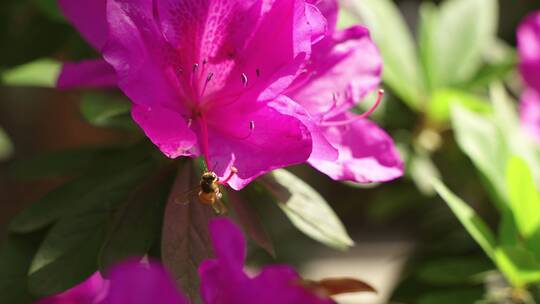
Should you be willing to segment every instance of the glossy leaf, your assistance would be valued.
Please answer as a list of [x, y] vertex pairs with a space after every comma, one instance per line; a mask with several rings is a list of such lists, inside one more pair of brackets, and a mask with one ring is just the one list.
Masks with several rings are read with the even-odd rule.
[[52, 88], [56, 86], [56, 82], [60, 71], [61, 66], [59, 62], [49, 59], [42, 59], [19, 66], [7, 71], [2, 74], [2, 82], [7, 85], [16, 86], [28, 86], [47, 87]]
[[440, 90], [436, 90], [433, 94], [427, 110], [427, 114], [430, 119], [436, 122], [444, 123], [450, 120], [452, 105], [459, 105], [472, 112], [481, 113], [488, 113], [492, 112], [492, 108], [488, 101], [478, 96], [468, 93], [464, 91], [448, 89], [442, 89]]
[[[342, 250], [346, 249], [354, 245], [353, 241], [350, 237], [341, 221], [322, 196], [306, 183], [291, 173], [283, 169], [279, 169], [272, 172], [267, 178], [270, 178], [281, 187], [286, 189], [290, 193], [289, 197], [279, 194], [279, 188], [271, 186], [268, 182], [264, 183], [268, 190], [276, 196], [278, 204], [294, 225], [301, 231], [310, 237], [328, 246]], [[282, 191], [282, 193], [287, 193], [287, 191]]]
[[470, 206], [454, 194], [448, 190], [444, 184], [437, 180], [434, 180], [434, 186], [437, 192], [447, 204], [468, 232], [481, 247], [489, 257], [493, 257], [497, 245], [495, 237], [489, 227], [485, 223]]
[[259, 246], [267, 251], [270, 255], [275, 256], [275, 250], [272, 241], [269, 236], [262, 223], [259, 215], [248, 200], [244, 198], [241, 194], [231, 190], [227, 195], [231, 206], [238, 221], [242, 226], [246, 232], [247, 235]]
[[184, 163], [179, 170], [170, 193], [165, 211], [161, 245], [162, 261], [177, 283], [178, 288], [184, 291], [194, 301], [199, 297], [198, 292], [199, 279], [198, 274], [198, 266], [202, 260], [213, 255], [213, 251], [208, 229], [208, 222], [214, 215], [212, 208], [199, 202], [197, 195], [189, 195], [190, 191], [197, 187], [199, 180], [191, 163]]
[[34, 255], [38, 248], [42, 235], [37, 233], [37, 235], [11, 236], [2, 244], [0, 251], [0, 282], [0, 303], [31, 303], [33, 300], [28, 289], [28, 282], [27, 273]]
[[57, 294], [81, 283], [97, 270], [97, 261], [98, 253], [104, 237], [104, 229], [111, 210], [106, 203], [97, 208], [74, 214], [59, 221], [47, 234], [32, 262], [29, 272], [29, 289], [35, 297], [43, 297]]
[[528, 238], [540, 230], [540, 192], [535, 184], [530, 170], [527, 163], [521, 158], [514, 156], [509, 161], [507, 167], [507, 181], [510, 205], [520, 232], [523, 237]]
[[102, 127], [112, 127], [129, 129], [132, 128], [136, 128], [129, 114], [131, 106], [131, 104], [128, 99], [116, 97], [103, 93], [88, 93], [83, 96], [80, 107], [84, 118], [91, 124]]
[[424, 66], [432, 88], [438, 88], [467, 82], [475, 75], [482, 63], [482, 56], [490, 45], [495, 39], [497, 29], [498, 9], [498, 4], [496, 0], [446, 0], [435, 14], [433, 7], [425, 18], [430, 20], [426, 24], [431, 28], [422, 31], [421, 48]]
[[123, 154], [124, 161], [111, 163], [102, 163], [97, 172], [93, 172], [71, 181], [47, 194], [40, 200], [34, 203], [24, 211], [18, 214], [10, 224], [10, 231], [17, 233], [26, 233], [38, 230], [50, 225], [62, 217], [67, 216], [87, 206], [112, 202], [122, 199], [131, 189], [134, 185], [148, 174], [154, 167], [155, 163], [149, 160], [143, 161], [146, 156]]
[[100, 271], [104, 274], [109, 267], [128, 258], [145, 256], [150, 250], [153, 245], [160, 240], [161, 227], [165, 204], [172, 184], [172, 172], [170, 168], [166, 168], [153, 175], [132, 191], [123, 205], [115, 215], [107, 230], [106, 238], [100, 252], [99, 261], [99, 265]]
[[451, 119], [454, 130], [456, 139], [461, 149], [472, 161], [478, 169], [491, 185], [492, 189], [495, 193], [494, 198], [496, 198], [495, 202], [502, 206], [507, 199], [506, 183], [504, 175], [506, 163], [509, 154], [508, 147], [505, 140], [504, 135], [495, 124], [491, 117], [472, 112], [459, 105], [454, 105], [452, 109], [452, 115]]
[[395, 4], [390, 0], [364, 0], [360, 1], [348, 1], [346, 5], [349, 5], [352, 13], [356, 15], [370, 30], [372, 36], [380, 50], [385, 64], [383, 72], [383, 77], [386, 84], [413, 109], [420, 110], [425, 101], [426, 95], [424, 81], [414, 40], [403, 18]]

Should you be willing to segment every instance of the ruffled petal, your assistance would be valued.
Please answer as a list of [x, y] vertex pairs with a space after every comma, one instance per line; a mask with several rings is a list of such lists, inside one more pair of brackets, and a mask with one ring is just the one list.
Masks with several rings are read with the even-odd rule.
[[107, 87], [115, 87], [117, 83], [116, 73], [112, 67], [108, 63], [101, 59], [94, 60], [87, 60], [75, 63], [65, 63], [62, 68], [60, 75], [57, 81], [57, 87], [61, 89]]
[[519, 27], [517, 34], [519, 56], [520, 58], [520, 69], [522, 76], [527, 84], [529, 86], [540, 92], [540, 12], [535, 12], [525, 18]]
[[327, 118], [340, 114], [352, 107], [380, 84], [382, 67], [382, 61], [378, 50], [370, 37], [367, 28], [356, 26], [343, 31], [334, 33], [333, 37], [325, 39], [314, 46], [311, 65], [307, 69], [304, 77], [296, 80], [286, 94], [305, 107], [313, 117], [324, 113]]
[[312, 151], [312, 138], [308, 128], [296, 115], [297, 106], [292, 103], [279, 98], [271, 102], [250, 102], [232, 104], [226, 109], [220, 108], [208, 113], [209, 131], [211, 140], [209, 144], [210, 161], [215, 162], [214, 171], [220, 176], [227, 176], [232, 164], [239, 170], [228, 184], [235, 189], [240, 189], [256, 177], [274, 169], [305, 162], [308, 158]]
[[[312, 166], [336, 180], [347, 180], [361, 183], [382, 182], [391, 180], [399, 177], [403, 175], [403, 164], [398, 152], [391, 138], [381, 129], [375, 124], [367, 120], [359, 120], [347, 125], [336, 127], [323, 127], [323, 132], [328, 140], [339, 152], [339, 157], [337, 161], [331, 162], [319, 159], [315, 157], [310, 157], [309, 162]], [[335, 118], [337, 120], [345, 120], [353, 115], [349, 115], [342, 115]]]
[[242, 270], [246, 258], [247, 250], [247, 246], [242, 231], [229, 220], [221, 218], [211, 220], [209, 224], [209, 229], [213, 247], [217, 257], [221, 262], [229, 265], [233, 269], [238, 269]]
[[308, 0], [308, 2], [314, 4], [319, 10], [327, 21], [327, 26], [328, 32], [331, 36], [333, 34], [336, 28], [337, 23], [338, 11], [338, 0]]
[[135, 260], [131, 260], [123, 263], [114, 267], [110, 271], [110, 288], [104, 304], [123, 304], [127, 303], [134, 304], [146, 304], [150, 303], [171, 304], [188, 304], [186, 298], [176, 288], [173, 280], [163, 267], [157, 263], [153, 262], [146, 264], [142, 264]]
[[108, 291], [109, 286], [109, 282], [103, 279], [100, 274], [97, 272], [82, 283], [58, 295], [47, 297], [33, 303], [36, 304], [64, 304], [79, 303], [83, 304], [90, 303], [102, 303]]
[[521, 122], [524, 129], [533, 139], [540, 143], [540, 95], [536, 90], [530, 89], [523, 93], [521, 98], [520, 109]]
[[102, 49], [108, 37], [108, 28], [106, 20], [106, 4], [107, 0], [59, 0], [58, 3], [60, 8], [69, 21], [73, 24], [85, 39], [98, 51]]
[[103, 50], [104, 59], [115, 68], [118, 78], [118, 85], [134, 103], [149, 106], [166, 106], [176, 110], [181, 113], [186, 113], [186, 109], [180, 101], [182, 91], [177, 82], [176, 76], [175, 59], [170, 48], [164, 39], [163, 35], [154, 18], [152, 0], [136, 0], [132, 1], [120, 0], [109, 0], [107, 4], [107, 19], [109, 26], [109, 39]]
[[132, 109], [132, 117], [139, 125], [154, 144], [167, 156], [171, 158], [175, 158], [181, 156], [191, 156], [198, 155], [195, 145], [197, 141], [195, 133], [188, 127], [184, 118], [175, 111], [160, 107], [150, 107], [134, 105]]

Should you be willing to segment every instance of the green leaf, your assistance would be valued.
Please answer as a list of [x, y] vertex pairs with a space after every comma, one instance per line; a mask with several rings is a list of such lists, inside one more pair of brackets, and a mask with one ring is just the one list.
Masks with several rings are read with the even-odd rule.
[[530, 170], [527, 163], [521, 158], [514, 156], [508, 161], [507, 170], [507, 181], [510, 206], [515, 217], [517, 226], [523, 237], [528, 238], [540, 229], [540, 192], [535, 184]]
[[408, 173], [418, 189], [423, 194], [427, 196], [433, 196], [435, 193], [431, 180], [434, 178], [440, 178], [440, 173], [428, 154], [424, 152], [417, 152], [412, 155], [409, 162], [408, 167]]
[[2, 127], [0, 127], [0, 161], [6, 160], [7, 159], [11, 157], [14, 151], [14, 147], [9, 137]]
[[199, 182], [199, 178], [195, 174], [194, 164], [190, 162], [183, 165], [179, 170], [170, 193], [165, 211], [162, 233], [161, 247], [162, 261], [165, 266], [170, 272], [176, 282], [179, 289], [184, 291], [191, 299], [194, 304], [199, 297], [199, 282], [198, 267], [202, 260], [213, 256], [213, 250], [208, 229], [208, 221], [215, 216], [211, 207], [200, 203], [196, 195], [189, 195], [190, 191], [196, 188]]
[[58, 1], [56, 0], [33, 0], [33, 2], [39, 10], [45, 14], [50, 20], [58, 22], [66, 22], [66, 20], [60, 10], [58, 6]]
[[508, 147], [503, 134], [497, 127], [491, 117], [471, 112], [462, 106], [454, 105], [452, 108], [451, 118], [457, 142], [461, 149], [470, 159], [491, 185], [492, 189], [495, 193], [494, 197], [500, 208], [505, 204], [507, 196], [506, 183], [504, 175], [506, 163], [509, 155]]
[[259, 246], [267, 251], [270, 255], [275, 257], [275, 252], [273, 244], [264, 227], [261, 222], [260, 217], [249, 201], [244, 198], [241, 194], [235, 191], [231, 191], [227, 196], [229, 199], [230, 205], [234, 211], [235, 216], [238, 221], [243, 227], [249, 237]]
[[443, 285], [444, 286], [455, 284], [472, 283], [478, 284], [483, 282], [483, 279], [486, 273], [494, 268], [493, 264], [485, 258], [477, 257], [455, 257], [451, 258], [445, 258], [429, 261], [421, 265], [418, 269], [417, 276], [420, 279], [431, 284]]
[[494, 259], [498, 267], [511, 284], [516, 287], [522, 287], [528, 283], [540, 281], [540, 265], [532, 253], [522, 248], [506, 246], [502, 246], [497, 248], [494, 255]]
[[136, 128], [129, 114], [131, 104], [127, 99], [113, 96], [103, 93], [92, 93], [88, 93], [83, 96], [80, 107], [83, 117], [91, 124], [102, 127], [111, 127], [129, 129]]
[[81, 283], [97, 270], [97, 261], [98, 253], [104, 237], [104, 230], [110, 211], [109, 206], [103, 204], [99, 208], [95, 208], [63, 218], [48, 232], [32, 262], [29, 272], [29, 289], [35, 297], [45, 297], [62, 292]]
[[463, 91], [450, 89], [441, 89], [435, 91], [432, 96], [432, 98], [428, 106], [427, 113], [428, 117], [433, 121], [440, 123], [444, 123], [450, 120], [452, 105], [459, 105], [473, 112], [480, 113], [488, 113], [492, 112], [492, 108], [489, 102], [480, 97]]
[[47, 87], [52, 88], [56, 86], [56, 82], [59, 74], [61, 66], [59, 62], [49, 59], [42, 59], [19, 66], [7, 71], [2, 74], [2, 82], [7, 85], [18, 86], [28, 86]]
[[434, 12], [434, 8], [424, 7], [422, 17], [425, 21], [424, 25], [431, 28], [421, 30], [422, 35], [421, 43], [424, 67], [427, 72], [428, 81], [433, 89], [467, 82], [475, 75], [482, 63], [482, 57], [488, 48], [495, 40], [497, 28], [498, 10], [497, 0], [446, 0], [440, 7], [438, 12]]
[[58, 177], [86, 171], [96, 165], [96, 161], [98, 161], [102, 158], [107, 156], [114, 149], [93, 147], [62, 151], [56, 151], [42, 154], [30, 159], [23, 159], [14, 161], [10, 166], [9, 173], [16, 178], [21, 179], [37, 179], [49, 177]]
[[473, 238], [481, 247], [489, 257], [493, 257], [497, 245], [495, 237], [490, 229], [480, 217], [476, 213], [472, 208], [458, 197], [448, 190], [444, 184], [437, 180], [434, 180], [434, 186], [437, 192], [447, 204], [462, 224]]
[[356, 14], [370, 30], [372, 36], [380, 50], [384, 61], [383, 78], [386, 84], [413, 109], [417, 110], [421, 110], [426, 97], [424, 81], [414, 41], [408, 27], [395, 4], [389, 0], [364, 0], [360, 1], [349, 1], [350, 9], [351, 13]]
[[169, 167], [152, 176], [132, 192], [122, 207], [118, 211], [108, 229], [106, 239], [100, 252], [99, 261], [100, 272], [104, 273], [112, 265], [131, 257], [141, 257], [146, 255], [154, 244], [159, 241], [164, 210], [165, 203], [171, 187], [172, 181], [172, 173]]
[[[326, 245], [337, 249], [344, 250], [354, 245], [353, 241], [350, 237], [341, 221], [321, 195], [310, 186], [294, 175], [283, 169], [274, 170], [274, 171], [264, 179], [260, 181], [272, 193], [277, 197], [279, 206], [298, 229], [310, 237]], [[278, 189], [281, 187], [287, 189], [290, 195], [289, 197], [282, 195], [284, 191]]]
[[62, 217], [67, 216], [86, 206], [106, 203], [104, 202], [119, 200], [140, 180], [155, 166], [154, 162], [147, 159], [148, 155], [138, 155], [138, 152], [132, 155], [128, 153], [122, 153], [122, 159], [113, 158], [111, 163], [102, 163], [101, 166], [97, 167], [96, 172], [92, 172], [65, 184], [59, 188], [54, 190], [49, 193], [39, 201], [35, 203], [15, 217], [10, 226], [10, 231], [17, 233], [26, 233], [38, 230], [46, 227], [53, 223]]
[[461, 289], [438, 291], [433, 291], [424, 295], [420, 297], [417, 303], [420, 304], [445, 304], [468, 303], [475, 303], [483, 299], [483, 290], [480, 288], [471, 288], [467, 289]]
[[38, 234], [33, 235], [15, 236], [11, 235], [3, 245], [0, 251], [0, 282], [0, 303], [10, 303], [31, 304], [33, 300], [28, 289], [28, 282], [27, 273], [34, 255], [38, 248], [42, 235]]

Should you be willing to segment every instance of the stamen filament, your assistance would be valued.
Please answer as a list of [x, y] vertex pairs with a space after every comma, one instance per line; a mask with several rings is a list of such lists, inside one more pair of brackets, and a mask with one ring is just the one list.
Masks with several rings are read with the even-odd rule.
[[224, 185], [228, 183], [231, 179], [238, 171], [238, 169], [236, 167], [232, 166], [230, 168], [230, 172], [226, 179], [222, 181], [220, 181], [217, 183]]
[[346, 120], [338, 121], [334, 121], [324, 122], [319, 125], [326, 127], [338, 126], [342, 126], [350, 124], [361, 119], [363, 119], [369, 117], [376, 109], [380, 103], [382, 99], [384, 92], [383, 88], [382, 90], [381, 88], [378, 92], [377, 98], [375, 102], [369, 110], [362, 114], [358, 115]]

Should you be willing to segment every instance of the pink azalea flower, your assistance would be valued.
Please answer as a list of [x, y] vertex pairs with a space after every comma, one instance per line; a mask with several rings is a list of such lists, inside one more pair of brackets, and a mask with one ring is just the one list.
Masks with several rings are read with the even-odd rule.
[[[200, 293], [204, 303], [209, 304], [273, 304], [277, 303], [284, 304], [331, 304], [335, 302], [317, 288], [313, 289], [313, 282], [303, 281], [293, 268], [285, 265], [265, 267], [258, 275], [252, 277], [245, 273], [244, 268], [246, 253], [246, 242], [239, 228], [229, 220], [225, 218], [211, 220], [210, 230], [216, 258], [204, 261], [199, 268], [201, 279]], [[160, 264], [152, 261], [148, 263], [141, 263], [137, 260], [131, 260], [122, 263], [112, 268], [109, 273], [109, 280], [105, 281], [97, 274], [86, 282], [72, 289], [61, 295], [39, 301], [37, 304], [145, 304], [149, 303], [172, 304], [185, 304], [189, 303], [185, 296], [176, 289], [173, 279]]]
[[240, 189], [254, 178], [273, 169], [307, 161], [316, 168], [335, 179], [362, 182], [386, 181], [401, 176], [403, 168], [390, 136], [365, 118], [371, 111], [355, 119], [348, 111], [369, 92], [375, 90], [380, 83], [381, 59], [365, 28], [358, 26], [342, 31], [336, 30], [337, 4], [336, 0], [248, 0], [209, 0], [199, 1], [177, 0], [60, 0], [61, 7], [68, 18], [90, 43], [103, 54], [103, 59], [66, 64], [58, 82], [59, 87], [88, 86], [119, 86], [133, 102], [132, 116], [154, 143], [170, 158], [203, 155], [208, 167], [236, 189]]
[[517, 34], [519, 55], [520, 59], [520, 72], [527, 87], [521, 98], [521, 106], [520, 108], [522, 124], [527, 133], [540, 143], [540, 11], [531, 14], [524, 19], [519, 27]]
[[[403, 175], [403, 164], [391, 138], [375, 124], [365, 119], [375, 109], [382, 96], [369, 111], [362, 115], [356, 115], [349, 111], [369, 93], [377, 89], [381, 81], [382, 59], [366, 28], [361, 26], [356, 26], [343, 30], [336, 30], [337, 0], [321, 0], [316, 4], [328, 21], [328, 32], [325, 38], [315, 44], [312, 51], [311, 59], [304, 72], [286, 92], [289, 97], [302, 105], [318, 123], [318, 135], [311, 134], [325, 144], [321, 154], [315, 147], [308, 161], [312, 166], [336, 180], [347, 180], [363, 183], [388, 181]], [[337, 160], [330, 157], [328, 143], [339, 155]]]

